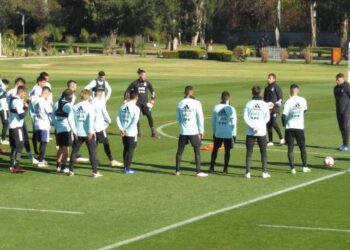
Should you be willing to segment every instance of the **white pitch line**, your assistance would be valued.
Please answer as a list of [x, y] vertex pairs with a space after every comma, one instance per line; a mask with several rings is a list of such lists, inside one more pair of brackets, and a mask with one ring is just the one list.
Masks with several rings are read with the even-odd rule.
[[57, 210], [39, 209], [26, 208], [8, 207], [0, 207], [0, 210], [9, 210], [24, 211], [35, 212], [52, 213], [68, 214], [73, 215], [83, 215], [84, 213], [85, 212], [69, 211], [61, 210]]
[[138, 241], [154, 236], [173, 229], [195, 222], [212, 216], [243, 207], [277, 196], [299, 189], [300, 189], [313, 184], [345, 174], [348, 171], [343, 171], [324, 176], [307, 182], [290, 187], [268, 194], [249, 200], [244, 202], [206, 213], [176, 223], [163, 227], [157, 229], [144, 234], [120, 241], [103, 247], [97, 250], [105, 250], [114, 249]]
[[[160, 126], [156, 129], [158, 133], [159, 134], [165, 137], [173, 139], [177, 139], [179, 138], [168, 134], [163, 131], [164, 128], [177, 124], [177, 122], [170, 122]], [[329, 155], [329, 153], [319, 152], [308, 152], [310, 151], [306, 152], [311, 155], [319, 155], [324, 156]], [[276, 149], [268, 148], [268, 151], [277, 152], [282, 152], [286, 153], [288, 151], [286, 150]], [[350, 156], [346, 155], [347, 154], [332, 153], [331, 155], [335, 156], [339, 156], [347, 158], [350, 158]], [[235, 148], [246, 149], [246, 147], [244, 146], [239, 146], [235, 145]], [[205, 144], [209, 144], [210, 143], [202, 142]]]
[[315, 231], [326, 231], [337, 232], [350, 233], [350, 229], [340, 229], [328, 228], [310, 227], [295, 226], [279, 225], [272, 225], [260, 224], [259, 227], [270, 228], [288, 229], [304, 230]]

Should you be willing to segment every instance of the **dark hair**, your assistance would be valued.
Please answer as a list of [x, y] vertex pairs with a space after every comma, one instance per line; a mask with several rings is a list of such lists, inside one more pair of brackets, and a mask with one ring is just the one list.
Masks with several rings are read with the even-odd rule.
[[69, 80], [67, 83], [67, 87], [71, 87], [69, 86], [73, 83], [77, 84], [76, 83], [76, 81], [72, 80]]
[[23, 92], [26, 92], [26, 90], [25, 86], [20, 86], [17, 88], [17, 92], [15, 93], [19, 94]]
[[344, 78], [345, 77], [343, 73], [339, 73], [336, 75], [336, 79]]
[[41, 76], [42, 76], [46, 78], [47, 77], [49, 77], [49, 74], [46, 72], [42, 72], [38, 75]]
[[38, 79], [37, 77], [37, 82], [47, 81], [46, 80], [46, 79], [43, 75], [39, 75]]
[[51, 90], [48, 86], [44, 86], [42, 89], [42, 94], [44, 91], [48, 91], [51, 92]]
[[133, 100], [137, 98], [138, 97], [138, 93], [134, 91], [131, 91], [129, 95], [130, 100]]
[[7, 79], [2, 79], [1, 81], [6, 85], [7, 85], [11, 82]]
[[291, 91], [293, 89], [299, 89], [299, 86], [297, 84], [294, 84], [290, 85], [290, 87]]
[[64, 90], [64, 91], [62, 95], [65, 99], [66, 98], [69, 97], [73, 95], [73, 91], [71, 89], [68, 89]]
[[261, 92], [261, 90], [260, 86], [253, 86], [252, 88], [252, 92], [253, 96], [260, 96]]
[[146, 73], [147, 72], [143, 69], [139, 68], [137, 71], [137, 75], [138, 74]]
[[99, 71], [98, 74], [99, 77], [105, 76], [106, 75], [104, 71]]
[[267, 76], [269, 77], [273, 77], [275, 80], [277, 78], [275, 73], [271, 73]]
[[191, 86], [186, 86], [185, 89], [184, 93], [186, 96], [189, 95], [190, 92], [194, 90], [195, 89]]
[[25, 79], [21, 78], [23, 77], [19, 77], [15, 80], [15, 84], [19, 84], [17, 83], [22, 82], [24, 86], [26, 83]]
[[223, 91], [221, 95], [221, 100], [225, 102], [227, 102], [228, 101], [230, 97], [230, 93], [227, 91]]

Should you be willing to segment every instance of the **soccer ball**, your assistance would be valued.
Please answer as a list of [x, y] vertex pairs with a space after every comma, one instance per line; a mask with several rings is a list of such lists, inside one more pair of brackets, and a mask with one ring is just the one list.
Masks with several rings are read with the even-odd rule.
[[150, 102], [149, 103], [148, 101], [147, 106], [149, 109], [150, 110], [153, 108], [154, 104]]
[[332, 167], [333, 167], [333, 166], [335, 162], [333, 158], [329, 156], [327, 156], [326, 158], [325, 156], [324, 163], [326, 167]]

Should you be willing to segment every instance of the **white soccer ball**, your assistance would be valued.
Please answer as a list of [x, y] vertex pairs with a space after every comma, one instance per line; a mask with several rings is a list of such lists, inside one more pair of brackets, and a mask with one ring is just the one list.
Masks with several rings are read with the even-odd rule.
[[269, 108], [269, 109], [273, 109], [275, 105], [271, 102], [267, 103], [267, 104]]
[[147, 104], [147, 107], [150, 109], [154, 108], [152, 107], [155, 105], [149, 102]]
[[335, 162], [333, 158], [329, 156], [327, 156], [326, 158], [325, 156], [324, 163], [326, 167], [333, 167]]

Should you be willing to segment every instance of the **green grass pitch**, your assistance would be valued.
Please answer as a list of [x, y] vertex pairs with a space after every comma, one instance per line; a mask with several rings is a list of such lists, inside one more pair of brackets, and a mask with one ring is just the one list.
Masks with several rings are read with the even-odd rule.
[[[90, 164], [77, 164], [75, 176], [71, 178], [55, 174], [55, 152], [54, 141], [49, 144], [47, 156], [50, 165], [49, 169], [39, 169], [23, 159], [24, 166], [30, 171], [20, 176], [8, 173], [8, 157], [0, 156], [0, 249], [97, 249], [129, 239], [213, 211], [238, 204], [349, 169], [350, 154], [336, 151], [341, 141], [336, 121], [333, 94], [334, 77], [337, 73], [346, 71], [346, 66], [333, 66], [325, 64], [275, 63], [262, 64], [258, 62], [234, 63], [130, 57], [95, 57], [48, 58], [35, 58], [15, 60], [0, 60], [0, 75], [13, 81], [16, 76], [23, 76], [31, 89], [39, 72], [48, 71], [55, 96], [63, 90], [67, 80], [76, 79], [80, 90], [95, 76], [99, 70], [104, 70], [113, 89], [112, 97], [108, 104], [108, 109], [114, 124], [108, 129], [113, 155], [117, 160], [121, 160], [121, 140], [114, 120], [121, 104], [124, 91], [130, 82], [136, 78], [136, 70], [140, 67], [145, 68], [158, 96], [156, 105], [153, 110], [156, 127], [161, 127], [162, 136], [160, 140], [151, 139], [146, 118], [141, 118], [143, 136], [139, 141], [132, 166], [138, 173], [133, 176], [122, 175], [122, 169], [109, 167], [102, 147], [97, 148], [101, 164], [100, 169], [104, 176], [99, 179], [92, 179]], [[239, 208], [222, 213], [122, 246], [123, 249], [347, 249], [350, 245], [350, 194], [350, 175], [348, 173]], [[253, 85], [265, 86], [267, 75], [270, 71], [276, 73], [286, 99], [288, 95], [288, 88], [291, 83], [299, 83], [302, 95], [308, 100], [309, 110], [306, 115], [306, 135], [308, 156], [312, 173], [302, 174], [299, 167], [297, 175], [290, 175], [285, 146], [276, 146], [268, 150], [271, 179], [263, 180], [260, 175], [259, 149], [255, 148], [252, 176], [250, 180], [243, 179], [245, 156], [245, 126], [242, 116], [244, 105], [251, 97], [250, 90]], [[205, 179], [195, 178], [192, 149], [187, 148], [183, 156], [181, 177], [174, 177], [174, 167], [177, 142], [178, 128], [175, 122], [175, 106], [183, 96], [184, 87], [189, 84], [194, 86], [197, 99], [202, 101], [206, 119], [205, 143], [211, 141], [210, 115], [223, 90], [229, 90], [233, 98], [232, 102], [238, 113], [238, 142], [233, 150], [228, 175], [221, 175], [223, 154], [219, 154], [217, 168], [218, 172]], [[77, 211], [82, 214], [65, 214], [35, 211], [12, 210], [7, 208], [21, 208], [49, 210]], [[336, 166], [329, 170], [323, 167], [323, 158], [328, 155], [335, 158]], [[203, 170], [207, 170], [210, 157], [210, 152], [202, 152]], [[282, 225], [288, 228], [265, 227], [261, 225]], [[296, 147], [296, 162], [300, 162], [299, 151]], [[323, 231], [318, 229], [338, 229], [341, 231]], [[84, 146], [81, 151], [83, 155], [88, 156]]]

